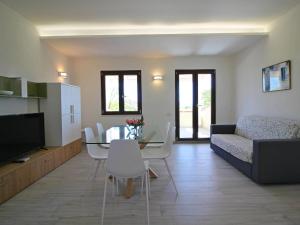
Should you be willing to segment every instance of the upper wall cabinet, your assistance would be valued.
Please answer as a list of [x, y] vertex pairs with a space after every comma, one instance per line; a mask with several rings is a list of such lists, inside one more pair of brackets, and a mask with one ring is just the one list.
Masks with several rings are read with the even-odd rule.
[[21, 78], [15, 78], [0, 76], [0, 96], [9, 97], [33, 98], [46, 98], [47, 96], [47, 87], [46, 83], [38, 83], [25, 80], [27, 79]]
[[46, 98], [47, 96], [47, 84], [45, 83], [37, 83], [28, 81], [27, 84], [27, 91], [28, 97], [33, 98]]
[[27, 97], [27, 85], [24, 84], [27, 82], [25, 79], [19, 78], [12, 78], [1, 76], [0, 77], [0, 95], [4, 96], [21, 97]]

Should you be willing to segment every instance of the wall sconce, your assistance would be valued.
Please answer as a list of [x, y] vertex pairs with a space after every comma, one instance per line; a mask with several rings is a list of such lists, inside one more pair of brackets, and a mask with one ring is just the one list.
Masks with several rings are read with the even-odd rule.
[[155, 80], [163, 80], [163, 76], [161, 75], [153, 75], [152, 79]]
[[58, 76], [64, 79], [66, 79], [68, 76], [69, 75], [65, 72], [58, 72]]

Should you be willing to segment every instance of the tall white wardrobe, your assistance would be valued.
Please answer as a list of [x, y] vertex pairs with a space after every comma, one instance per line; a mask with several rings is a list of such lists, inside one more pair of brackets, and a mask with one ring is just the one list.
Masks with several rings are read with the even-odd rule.
[[76, 86], [67, 84], [59, 83], [47, 83], [47, 99], [42, 99], [40, 102], [40, 112], [44, 112], [45, 116], [45, 132], [46, 146], [63, 146], [81, 138], [81, 113], [80, 92], [80, 88]]

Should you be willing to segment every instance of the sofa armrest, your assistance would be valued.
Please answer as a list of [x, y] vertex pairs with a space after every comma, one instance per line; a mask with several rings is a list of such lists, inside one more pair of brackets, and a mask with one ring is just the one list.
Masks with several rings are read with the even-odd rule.
[[234, 134], [236, 126], [237, 125], [224, 125], [212, 124], [211, 127], [211, 135], [214, 134]]
[[264, 184], [277, 183], [300, 183], [300, 139], [274, 139], [270, 140], [253, 140], [253, 159], [252, 178], [258, 183]]

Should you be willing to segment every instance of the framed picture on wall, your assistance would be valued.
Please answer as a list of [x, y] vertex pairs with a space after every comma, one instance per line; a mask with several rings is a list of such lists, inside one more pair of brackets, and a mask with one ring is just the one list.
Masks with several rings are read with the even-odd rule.
[[291, 61], [289, 60], [284, 62], [273, 65], [262, 69], [263, 87], [263, 92], [271, 92], [276, 91], [287, 90], [291, 89]]

